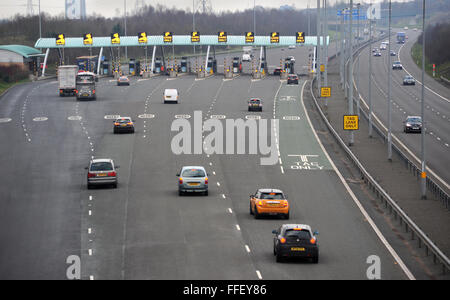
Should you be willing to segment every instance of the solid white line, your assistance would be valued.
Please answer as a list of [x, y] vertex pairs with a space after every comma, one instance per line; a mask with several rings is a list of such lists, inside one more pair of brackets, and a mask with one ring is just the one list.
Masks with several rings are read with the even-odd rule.
[[396, 252], [385, 238], [372, 219], [353, 192], [344, 178], [332, 160], [319, 138], [310, 119], [308, 112], [304, 104], [303, 93], [306, 82], [306, 80], [302, 87], [301, 92], [301, 103], [308, 121], [313, 133], [323, 152], [332, 166], [345, 188], [357, 206], [382, 243], [387, 249], [396, 261], [407, 277], [411, 280], [415, 280], [415, 277], [413, 275]]
[[262, 280], [263, 279], [261, 274], [259, 270], [256, 270], [256, 273], [259, 279]]

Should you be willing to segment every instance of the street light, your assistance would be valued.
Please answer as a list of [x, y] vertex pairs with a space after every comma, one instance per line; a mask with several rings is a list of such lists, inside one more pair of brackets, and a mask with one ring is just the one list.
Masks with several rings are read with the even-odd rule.
[[424, 103], [425, 99], [425, 82], [424, 78], [425, 70], [425, 26], [426, 6], [426, 2], [427, 1], [423, 0], [422, 25], [422, 72], [421, 77], [422, 83], [421, 98], [421, 117], [422, 121], [421, 140], [421, 153], [422, 157], [421, 166], [421, 198], [426, 200], [426, 169], [425, 148], [425, 129], [426, 131], [425, 122], [425, 109], [424, 111], [425, 105]]

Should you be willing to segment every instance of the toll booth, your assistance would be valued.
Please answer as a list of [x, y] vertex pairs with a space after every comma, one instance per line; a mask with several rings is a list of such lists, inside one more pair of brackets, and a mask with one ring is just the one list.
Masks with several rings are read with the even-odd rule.
[[161, 58], [155, 58], [154, 68], [153, 72], [156, 74], [160, 74], [161, 73], [161, 69], [162, 63]]
[[101, 67], [101, 71], [102, 75], [110, 75], [111, 65], [109, 60], [105, 58], [102, 63]]
[[187, 57], [182, 57], [180, 62], [181, 72], [182, 73], [186, 73], [188, 70], [188, 61]]
[[207, 73], [211, 73], [211, 71], [214, 73], [218, 72], [217, 71], [217, 60], [215, 58], [211, 57], [208, 58], [207, 67]]
[[240, 73], [241, 68], [241, 64], [240, 57], [234, 57], [233, 59], [232, 72], [235, 73]]
[[129, 75], [133, 75], [132, 76], [136, 75], [136, 62], [134, 58], [130, 58], [129, 65]]
[[285, 64], [284, 68], [287, 73], [290, 74], [294, 74], [295, 72], [294, 67], [295, 61], [292, 60], [288, 58], [285, 59]]
[[264, 70], [265, 73], [266, 67], [266, 62], [264, 58], [262, 58], [261, 62], [261, 66], [260, 71], [262, 74]]
[[136, 68], [135, 74], [139, 76], [141, 75], [141, 63], [140, 61], [136, 61], [135, 66], [135, 70]]

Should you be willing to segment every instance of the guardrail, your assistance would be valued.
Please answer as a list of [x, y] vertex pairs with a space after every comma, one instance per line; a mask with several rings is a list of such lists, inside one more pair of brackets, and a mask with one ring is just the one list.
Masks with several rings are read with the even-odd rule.
[[[396, 151], [403, 160], [407, 169], [419, 180], [421, 177], [421, 162], [416, 158], [414, 156], [411, 151], [401, 144], [399, 146], [395, 139], [394, 138], [392, 144], [394, 151]], [[445, 208], [450, 209], [450, 198], [448, 190], [444, 187], [443, 187], [438, 183], [439, 179], [435, 178], [435, 176], [429, 171], [426, 180], [426, 184], [427, 190], [435, 195], [441, 202]], [[383, 125], [380, 121], [375, 118], [374, 122], [373, 127], [384, 140], [387, 141], [387, 130], [382, 130]], [[362, 49], [364, 49], [368, 44], [368, 42], [364, 44], [354, 52], [354, 55], [358, 55]], [[368, 112], [363, 109], [361, 109], [366, 120], [368, 120]], [[354, 87], [358, 92], [356, 97], [360, 97], [360, 100], [363, 100], [359, 93], [357, 88], [355, 82], [353, 82]], [[353, 102], [357, 101], [354, 97]], [[402, 151], [401, 147], [402, 148], [406, 151]], [[384, 37], [380, 38], [383, 39]]]
[[[433, 257], [433, 261], [435, 264], [439, 261], [442, 265], [443, 274], [450, 269], [450, 260], [407, 215], [369, 173], [349, 148], [332, 126], [323, 112], [314, 94], [313, 89], [314, 79], [312, 79], [310, 87], [310, 91], [317, 109], [326, 125], [336, 140], [343, 149], [359, 171], [362, 179], [368, 185], [369, 189], [373, 191], [388, 211], [389, 213], [394, 215], [394, 219], [398, 218], [401, 226], [404, 226], [406, 232], [410, 231], [412, 241], [417, 237], [419, 249], [420, 248], [424, 247], [427, 257], [431, 251]], [[381, 136], [385, 136], [380, 129], [374, 124], [375, 129]], [[362, 110], [364, 115], [368, 118], [364, 110]], [[367, 45], [363, 45], [359, 50], [365, 47]], [[400, 155], [401, 155], [401, 151], [397, 149]]]
[[433, 261], [435, 264], [439, 260], [442, 264], [444, 273], [448, 270], [450, 270], [450, 260], [427, 236], [408, 216], [395, 202], [368, 172], [331, 125], [320, 107], [313, 92], [312, 86], [315, 79], [311, 80], [310, 91], [314, 101], [315, 105], [323, 120], [334, 137], [360, 172], [362, 179], [375, 194], [394, 217], [394, 219], [399, 219], [400, 225], [405, 227], [406, 232], [411, 231], [411, 239], [413, 240], [417, 237], [419, 249], [423, 246], [425, 247], [426, 255], [428, 256], [430, 251], [433, 255]]

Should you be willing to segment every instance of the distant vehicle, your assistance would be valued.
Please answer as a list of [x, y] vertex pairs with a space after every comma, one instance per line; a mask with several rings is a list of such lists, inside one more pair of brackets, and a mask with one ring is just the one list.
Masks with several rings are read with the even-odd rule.
[[407, 25], [406, 27], [405, 25], [404, 30], [408, 30], [409, 29]]
[[403, 80], [403, 85], [415, 85], [415, 81], [414, 77], [410, 76], [411, 75], [406, 75]]
[[283, 69], [281, 67], [277, 67], [277, 69], [276, 67], [273, 73], [273, 75], [279, 75], [277, 76], [281, 75], [282, 71], [283, 73]]
[[414, 28], [413, 31], [417, 31], [417, 28]]
[[180, 197], [185, 194], [183, 193], [190, 192], [200, 192], [207, 196], [208, 194], [208, 175], [204, 167], [200, 166], [184, 166], [176, 176], [178, 177], [178, 188]]
[[258, 189], [254, 195], [250, 195], [250, 214], [255, 216], [255, 220], [259, 218], [263, 215], [279, 215], [285, 218], [285, 219], [289, 219], [290, 212], [288, 200], [282, 191], [278, 189], [273, 189], [268, 188], [264, 189]]
[[394, 70], [398, 69], [401, 70], [403, 69], [401, 62], [397, 61], [393, 63], [392, 68]]
[[128, 86], [130, 85], [130, 81], [128, 77], [126, 76], [120, 76], [117, 81], [117, 85], [119, 86], [124, 85], [128, 85]]
[[87, 186], [90, 190], [93, 186], [104, 185], [111, 185], [115, 188], [117, 188], [118, 182], [118, 177], [116, 169], [120, 166], [115, 166], [114, 161], [108, 158], [106, 159], [92, 159], [89, 165], [86, 169], [88, 170], [87, 179]]
[[253, 98], [248, 101], [248, 111], [262, 111], [262, 103], [261, 99], [257, 98]]
[[296, 49], [296, 46], [294, 45], [289, 45], [288, 49]]
[[114, 134], [124, 132], [133, 133], [135, 132], [135, 128], [133, 120], [129, 117], [120, 117], [114, 121], [114, 126], [113, 130]]
[[179, 94], [177, 89], [165, 89], [163, 97], [164, 101], [164, 103], [174, 102], [178, 104], [179, 102]]
[[245, 62], [250, 62], [252, 57], [251, 54], [247, 53], [244, 53], [242, 56], [242, 61]]
[[384, 43], [383, 42], [380, 46], [380, 50], [386, 50], [387, 49], [387, 45]]
[[420, 116], [408, 116], [404, 122], [404, 131], [405, 133], [416, 132], [421, 133], [422, 129], [422, 120]]
[[312, 232], [310, 225], [300, 224], [283, 224], [279, 229], [271, 231], [274, 235], [273, 244], [273, 253], [277, 262], [281, 262], [285, 259], [291, 257], [308, 258], [312, 259], [312, 262], [316, 264], [319, 260], [319, 249], [317, 240], [318, 232]]
[[396, 52], [391, 50], [390, 55], [391, 56], [396, 56]]
[[372, 51], [374, 53], [379, 51], [379, 49], [377, 48], [373, 48]]
[[288, 61], [295, 62], [295, 57], [293, 56], [288, 56], [288, 58], [287, 56], [285, 60]]
[[406, 36], [405, 32], [398, 32], [397, 35], [397, 43], [400, 44], [404, 44], [405, 42]]
[[287, 84], [298, 84], [299, 80], [298, 76], [295, 74], [289, 74], [287, 81]]
[[76, 95], [77, 99], [96, 99], [95, 78], [95, 74], [91, 72], [81, 72], [77, 74], [76, 79]]
[[378, 51], [374, 53], [373, 56], [380, 57], [381, 57], [381, 53], [382, 52]]
[[76, 92], [76, 78], [78, 71], [78, 66], [74, 65], [62, 65], [58, 67], [58, 76], [59, 92], [59, 96], [64, 96], [69, 95], [73, 96]]

